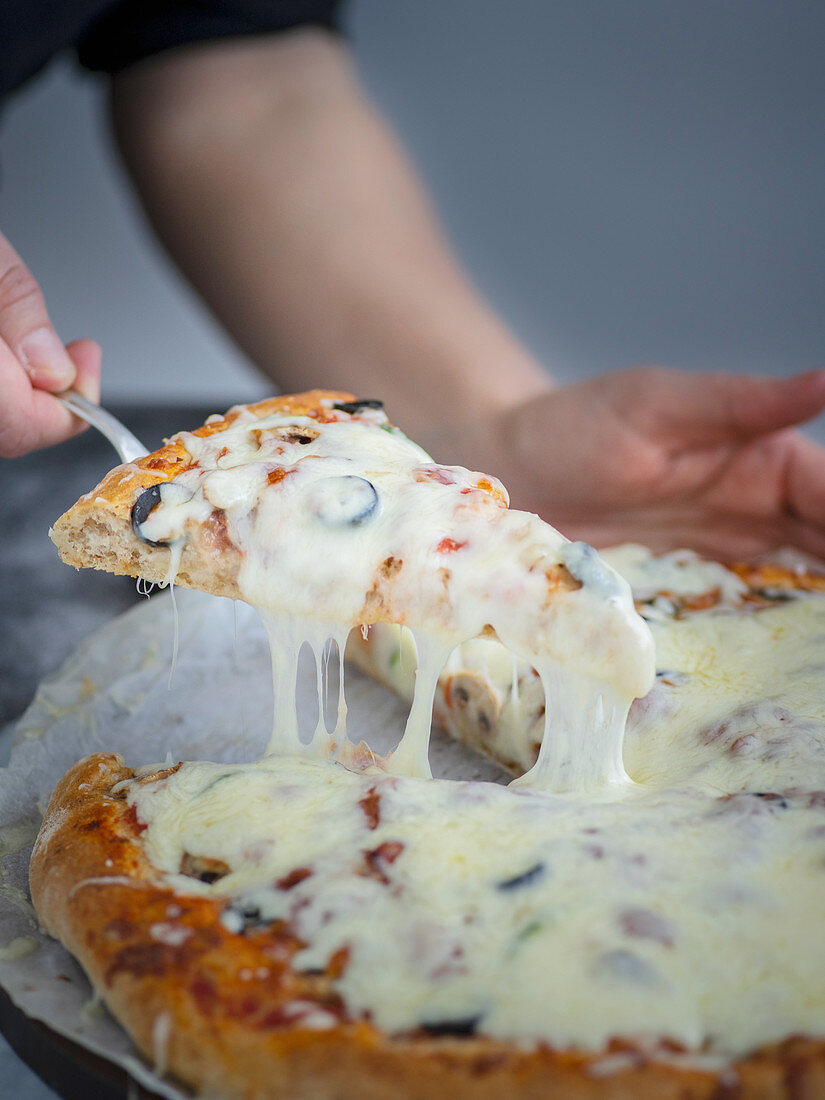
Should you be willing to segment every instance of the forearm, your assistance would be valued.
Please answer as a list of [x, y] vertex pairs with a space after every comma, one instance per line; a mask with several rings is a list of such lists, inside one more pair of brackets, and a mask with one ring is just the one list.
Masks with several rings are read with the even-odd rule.
[[363, 396], [385, 396], [392, 414], [413, 434], [429, 436], [434, 416], [477, 423], [549, 386], [546, 374], [481, 301], [450, 254], [427, 201], [404, 154], [363, 96], [343, 47], [320, 30], [260, 41], [202, 47], [150, 62], [119, 78], [114, 87], [114, 116], [122, 150], [160, 237], [193, 283], [243, 349], [286, 390], [315, 385], [348, 388]]

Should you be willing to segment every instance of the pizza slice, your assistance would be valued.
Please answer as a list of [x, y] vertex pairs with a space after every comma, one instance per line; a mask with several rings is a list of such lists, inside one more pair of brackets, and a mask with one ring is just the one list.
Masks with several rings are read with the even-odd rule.
[[[331, 636], [342, 655], [349, 630], [381, 622], [405, 625], [414, 639], [418, 669], [409, 725], [388, 766], [400, 773], [429, 775], [427, 752], [433, 695], [439, 672], [455, 647], [475, 637], [494, 637], [537, 669], [548, 697], [545, 748], [529, 781], [562, 789], [625, 783], [621, 749], [625, 716], [633, 698], [646, 694], [653, 680], [653, 651], [649, 631], [634, 609], [629, 586], [586, 545], [570, 542], [536, 516], [509, 509], [505, 488], [493, 477], [439, 464], [388, 422], [379, 401], [357, 401], [348, 394], [313, 391], [232, 409], [194, 432], [180, 432], [155, 454], [116, 469], [57, 521], [51, 534], [64, 561], [243, 599], [261, 611], [271, 636], [276, 697], [272, 751], [305, 751], [298, 738], [293, 689], [299, 650], [307, 640], [318, 654]], [[331, 741], [321, 719], [310, 752], [328, 751]], [[345, 734], [340, 724], [332, 739], [341, 747]]]

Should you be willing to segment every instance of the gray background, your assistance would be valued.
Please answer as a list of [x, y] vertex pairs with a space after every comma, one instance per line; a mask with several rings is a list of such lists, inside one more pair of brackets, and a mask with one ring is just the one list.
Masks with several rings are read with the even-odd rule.
[[[552, 372], [563, 380], [641, 362], [784, 373], [825, 363], [825, 221], [822, 208], [825, 173], [825, 4], [728, 0], [579, 0], [565, 4], [537, 0], [355, 0], [350, 19], [353, 43], [369, 88], [406, 139], [434, 193], [454, 245], [481, 289]], [[268, 388], [223, 337], [150, 240], [106, 139], [101, 87], [62, 62], [17, 96], [5, 109], [0, 140], [0, 224], [40, 279], [63, 339], [91, 335], [105, 347], [105, 400], [214, 400], [215, 407], [264, 394]], [[0, 1094], [35, 1100], [51, 1094], [0, 1050]]]

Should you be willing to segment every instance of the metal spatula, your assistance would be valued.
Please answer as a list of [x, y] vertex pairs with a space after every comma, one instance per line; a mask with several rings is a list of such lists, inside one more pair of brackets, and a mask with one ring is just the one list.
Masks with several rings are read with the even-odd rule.
[[111, 443], [124, 463], [146, 456], [150, 451], [118, 420], [111, 414], [99, 406], [94, 404], [74, 391], [67, 390], [54, 396], [60, 401], [73, 413], [99, 430]]

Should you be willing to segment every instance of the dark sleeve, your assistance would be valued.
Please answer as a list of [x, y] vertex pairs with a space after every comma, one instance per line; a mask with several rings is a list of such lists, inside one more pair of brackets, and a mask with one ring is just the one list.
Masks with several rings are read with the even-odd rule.
[[155, 53], [182, 45], [223, 38], [280, 32], [303, 25], [314, 25], [340, 31], [340, 10], [343, 0], [120, 0], [112, 4], [87, 28], [77, 43], [77, 56], [82, 66], [93, 71], [113, 73]]

